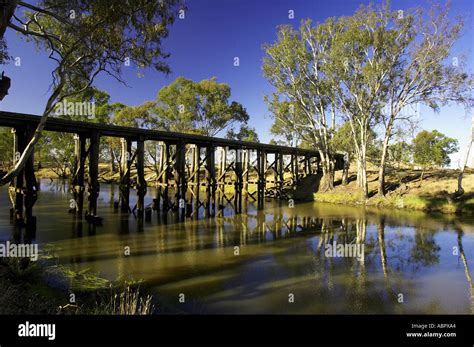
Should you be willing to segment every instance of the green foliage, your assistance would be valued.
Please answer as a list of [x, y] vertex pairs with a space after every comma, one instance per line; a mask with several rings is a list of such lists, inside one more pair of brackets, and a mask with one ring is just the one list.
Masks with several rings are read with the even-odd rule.
[[431, 266], [438, 263], [440, 257], [439, 253], [441, 249], [439, 245], [436, 242], [435, 237], [432, 232], [425, 230], [417, 230], [415, 234], [414, 240], [414, 244], [411, 250], [410, 255], [414, 263], [418, 266], [425, 266], [423, 267]]
[[[16, 16], [12, 22], [12, 27], [41, 48], [51, 53], [50, 58], [57, 61], [58, 65], [56, 79], [64, 78], [73, 90], [80, 90], [92, 80], [101, 70], [119, 78], [123, 67], [128, 63], [143, 67], [152, 66], [159, 71], [169, 72], [169, 68], [164, 60], [168, 55], [161, 48], [162, 39], [168, 35], [168, 28], [173, 22], [181, 3], [177, 0], [157, 1], [135, 0], [114, 3], [90, 0], [73, 0], [65, 2], [60, 0], [43, 0], [33, 6], [25, 6], [20, 3], [17, 7]], [[21, 21], [28, 22], [27, 26], [22, 28]], [[21, 15], [22, 7], [27, 7]]]
[[333, 148], [337, 151], [343, 152], [347, 153], [349, 157], [349, 161], [354, 158], [355, 151], [351, 128], [350, 123], [346, 122], [337, 128], [331, 140]]
[[[68, 133], [48, 132], [44, 132], [38, 144], [39, 148], [37, 150], [40, 154], [41, 161], [51, 163], [51, 169], [60, 177], [67, 177], [73, 165], [74, 157], [74, 145], [73, 134]], [[96, 88], [87, 88], [84, 92], [71, 96], [64, 100], [68, 103], [92, 103], [94, 106], [94, 114], [90, 115], [82, 115], [76, 114], [72, 115], [64, 113], [56, 116], [60, 118], [107, 124], [112, 122], [115, 115], [125, 108], [125, 105], [118, 103], [110, 104], [110, 95], [106, 92], [100, 90]], [[115, 144], [116, 148], [119, 144], [118, 139], [110, 138], [103, 138], [101, 142], [100, 150], [102, 157], [109, 159], [112, 157], [111, 151]]]
[[[331, 144], [334, 150], [339, 152], [343, 152], [347, 153], [350, 161], [352, 161], [356, 156], [356, 148], [354, 144], [353, 136], [351, 126], [349, 122], [346, 122], [336, 128], [331, 139]], [[367, 154], [367, 158], [372, 161], [376, 162], [380, 156], [380, 144], [376, 139], [376, 133], [370, 128], [368, 132]]]
[[259, 140], [258, 135], [254, 128], [252, 128], [246, 125], [242, 125], [237, 133], [234, 129], [234, 128], [229, 129], [226, 135], [227, 138], [242, 141], [259, 142]]
[[264, 45], [265, 55], [262, 68], [265, 77], [276, 90], [272, 95], [265, 98], [275, 120], [271, 132], [283, 138], [284, 142], [293, 145], [297, 145], [302, 141], [317, 147], [327, 153], [331, 151], [328, 147], [330, 126], [326, 118], [332, 96], [331, 81], [321, 72], [334, 37], [328, 34], [333, 32], [334, 28], [330, 22], [312, 27], [311, 20], [301, 21], [300, 30], [296, 30], [291, 26], [287, 25], [278, 27], [278, 39], [273, 45]]
[[[368, 195], [366, 167], [367, 159], [384, 166], [389, 141], [393, 130], [400, 121], [410, 123], [409, 117], [403, 114], [404, 107], [418, 103], [422, 103], [436, 110], [452, 101], [466, 105], [472, 100], [473, 77], [467, 74], [459, 59], [459, 64], [451, 64], [450, 54], [452, 47], [459, 37], [463, 22], [458, 18], [452, 23], [448, 14], [449, 6], [432, 5], [429, 12], [425, 13], [420, 9], [408, 9], [401, 13], [391, 10], [388, 0], [380, 5], [361, 6], [354, 15], [330, 19], [313, 26], [310, 20], [303, 20], [298, 31], [290, 26], [279, 26], [277, 42], [264, 46], [263, 73], [276, 91], [265, 99], [275, 119], [272, 132], [287, 142], [300, 141], [315, 147], [330, 157], [333, 150], [350, 147], [343, 137], [331, 138], [333, 128], [328, 125], [328, 119], [340, 118], [338, 123], [350, 123], [353, 131], [346, 131], [352, 138], [353, 145], [359, 164], [358, 181]], [[385, 125], [384, 142], [378, 143], [372, 135], [379, 124]], [[380, 174], [382, 185], [384, 171]], [[289, 112], [290, 105], [294, 109]]]
[[57, 265], [46, 269], [48, 274], [57, 276], [68, 279], [72, 289], [81, 290], [94, 290], [103, 289], [109, 287], [110, 283], [107, 279], [100, 277], [98, 273], [91, 271], [89, 268], [81, 269], [77, 271], [67, 266], [61, 265]]
[[217, 82], [216, 78], [195, 82], [179, 76], [173, 83], [164, 87], [159, 91], [154, 112], [154, 127], [162, 130], [166, 130], [178, 132], [195, 133], [210, 136], [214, 136], [221, 131], [235, 123], [247, 123], [249, 116], [243, 106], [239, 103], [234, 101], [229, 102], [231, 91], [230, 87], [226, 84]]
[[3, 38], [1, 39], [0, 40], [0, 65], [2, 65], [6, 64], [9, 59], [9, 57], [7, 51], [7, 49], [8, 51], [6, 42]]
[[10, 128], [0, 127], [0, 161], [2, 162], [6, 162], [7, 166], [12, 161], [13, 157], [13, 135]]
[[137, 106], [124, 106], [119, 108], [111, 119], [111, 122], [115, 125], [133, 127], [140, 128], [147, 127], [153, 122], [152, 117], [152, 112], [153, 102], [145, 102], [144, 104]]
[[278, 138], [279, 143], [296, 147], [300, 145], [301, 141], [301, 134], [306, 132], [306, 130], [298, 126], [298, 124], [304, 124], [304, 117], [302, 109], [297, 104], [286, 101], [280, 101], [278, 95], [273, 95], [272, 100], [266, 95], [265, 100], [273, 117], [274, 121], [270, 129], [270, 133]]
[[457, 140], [448, 137], [435, 130], [431, 132], [425, 130], [420, 132], [419, 132], [413, 141], [413, 156], [415, 164], [419, 165], [424, 168], [437, 167], [444, 167], [449, 165], [451, 161], [449, 156], [459, 150]]
[[38, 144], [40, 151], [40, 156], [42, 163], [46, 162], [50, 165], [50, 169], [57, 175], [62, 178], [67, 177], [70, 173], [74, 158], [74, 143], [73, 134], [56, 132], [44, 132], [43, 136]]
[[402, 164], [409, 164], [412, 160], [413, 154], [413, 150], [412, 146], [408, 143], [404, 141], [400, 141], [390, 145], [388, 149], [389, 161], [393, 164], [397, 163], [399, 167]]

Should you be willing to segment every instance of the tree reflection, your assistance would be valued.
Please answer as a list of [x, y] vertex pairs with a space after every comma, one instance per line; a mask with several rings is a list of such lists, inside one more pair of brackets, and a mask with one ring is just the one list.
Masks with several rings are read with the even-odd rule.
[[414, 240], [414, 244], [411, 250], [410, 255], [410, 262], [412, 262], [414, 267], [414, 271], [418, 270], [420, 266], [427, 267], [439, 263], [439, 256], [440, 246], [436, 243], [435, 238], [435, 231], [429, 230], [422, 228], [417, 228], [415, 233]]
[[459, 253], [460, 257], [462, 261], [469, 288], [470, 299], [471, 313], [472, 314], [474, 314], [474, 284], [472, 278], [470, 274], [468, 263], [464, 250], [463, 244], [462, 241], [464, 232], [463, 231], [461, 227], [457, 226], [456, 227], [457, 234], [457, 238]]

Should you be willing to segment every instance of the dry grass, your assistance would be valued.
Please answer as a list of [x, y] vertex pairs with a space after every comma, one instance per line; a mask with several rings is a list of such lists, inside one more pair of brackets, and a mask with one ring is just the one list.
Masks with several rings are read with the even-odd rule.
[[[362, 204], [429, 211], [438, 211], [446, 213], [453, 213], [474, 214], [474, 170], [471, 169], [465, 173], [463, 180], [464, 195], [458, 199], [452, 196], [457, 187], [458, 170], [435, 170], [426, 172], [423, 181], [420, 182], [421, 171], [415, 170], [394, 170], [388, 173], [386, 180], [388, 192], [385, 198], [377, 196], [378, 182], [378, 173], [373, 171], [368, 174], [369, 185], [369, 199], [365, 202], [355, 180], [355, 173], [350, 173], [351, 181], [346, 187], [338, 184], [332, 192], [316, 192], [312, 195], [315, 201], [344, 204]], [[336, 181], [340, 179], [340, 172], [336, 176]]]
[[110, 300], [112, 301], [110, 314], [121, 315], [148, 315], [152, 313], [154, 308], [152, 304], [152, 298], [150, 294], [145, 297], [140, 295], [139, 289], [132, 289], [128, 286], [124, 291], [119, 294], [117, 294]]

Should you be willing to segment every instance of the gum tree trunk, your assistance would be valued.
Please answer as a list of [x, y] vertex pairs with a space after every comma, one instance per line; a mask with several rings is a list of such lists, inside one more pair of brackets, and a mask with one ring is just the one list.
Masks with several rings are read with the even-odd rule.
[[394, 122], [394, 118], [395, 117], [391, 116], [388, 123], [385, 133], [382, 150], [382, 154], [380, 163], [378, 183], [378, 194], [381, 196], [385, 196], [385, 173], [388, 150], [389, 143], [392, 132]]

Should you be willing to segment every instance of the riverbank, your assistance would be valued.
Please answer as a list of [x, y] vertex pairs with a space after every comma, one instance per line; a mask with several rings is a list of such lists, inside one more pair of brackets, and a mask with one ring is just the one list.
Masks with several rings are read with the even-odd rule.
[[[461, 197], [455, 198], [453, 193], [457, 190], [458, 170], [436, 170], [425, 172], [423, 179], [420, 182], [421, 170], [398, 170], [390, 172], [386, 177], [387, 193], [384, 198], [377, 195], [378, 183], [378, 172], [374, 171], [368, 173], [369, 189], [369, 199], [365, 201], [362, 193], [357, 185], [355, 173], [350, 173], [350, 183], [344, 187], [341, 183], [340, 172], [336, 177], [336, 185], [333, 191], [327, 192], [317, 192], [313, 190], [309, 195], [312, 200], [320, 202], [350, 205], [362, 205], [424, 211], [457, 214], [474, 215], [474, 170], [470, 169], [464, 174], [463, 185], [465, 192]], [[314, 183], [309, 178], [295, 192], [295, 196], [302, 195], [308, 198], [308, 193], [301, 193], [310, 190]]]
[[[463, 180], [464, 195], [458, 198], [453, 197], [457, 188], [458, 170], [447, 169], [426, 171], [421, 182], [421, 170], [401, 169], [388, 172], [386, 176], [387, 193], [384, 198], [377, 195], [378, 183], [378, 170], [368, 171], [369, 199], [364, 200], [363, 195], [357, 185], [355, 172], [349, 172], [349, 184], [343, 187], [342, 182], [341, 171], [336, 172], [336, 180], [334, 190], [327, 192], [318, 191], [320, 176], [316, 175], [302, 179], [296, 190], [291, 193], [295, 200], [304, 201], [311, 201], [349, 205], [361, 205], [416, 210], [430, 212], [438, 212], [454, 214], [474, 215], [474, 169], [466, 169]], [[99, 168], [99, 180], [103, 183], [119, 183], [119, 173], [110, 173], [108, 165], [101, 164]], [[37, 178], [57, 178], [56, 174], [50, 169], [44, 168], [37, 172]], [[156, 174], [148, 167], [145, 171], [145, 178], [150, 183], [155, 180]], [[233, 186], [226, 186], [225, 190], [231, 190]]]
[[0, 263], [0, 314], [4, 315], [17, 314], [56, 314], [60, 306], [64, 304], [64, 293], [49, 286], [41, 279], [39, 268], [34, 264], [25, 269], [11, 261], [2, 260]]
[[[142, 315], [153, 314], [154, 308], [149, 295], [145, 296], [141, 294], [138, 287], [129, 285], [120, 289], [107, 281], [93, 274], [65, 272], [62, 268], [52, 274], [51, 268], [44, 268], [32, 262], [26, 265], [25, 260], [13, 259], [0, 259], [0, 315], [30, 314], [78, 314], [133, 315], [137, 314]], [[72, 290], [66, 290], [52, 284], [52, 277], [55, 277], [54, 281], [63, 280], [70, 282], [72, 277], [85, 279], [84, 283], [100, 283], [101, 287], [76, 287]]]

